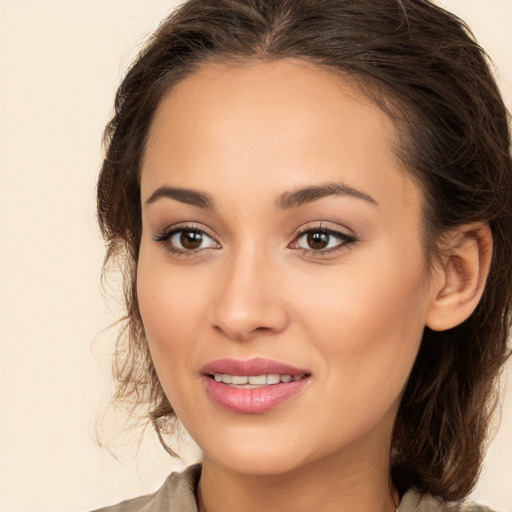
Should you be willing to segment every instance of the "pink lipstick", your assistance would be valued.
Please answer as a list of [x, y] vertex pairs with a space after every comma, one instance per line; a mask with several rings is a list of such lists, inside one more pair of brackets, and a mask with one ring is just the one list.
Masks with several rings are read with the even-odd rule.
[[246, 361], [227, 359], [214, 361], [204, 366], [201, 371], [208, 396], [218, 405], [230, 411], [247, 414], [267, 412], [300, 392], [310, 379], [311, 375], [307, 370], [301, 369], [279, 362], [261, 358], [256, 358]]

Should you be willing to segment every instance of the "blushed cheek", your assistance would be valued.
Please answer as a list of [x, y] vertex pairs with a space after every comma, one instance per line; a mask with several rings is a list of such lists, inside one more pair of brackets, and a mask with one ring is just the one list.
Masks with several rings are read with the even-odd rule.
[[331, 291], [312, 303], [315, 307], [307, 309], [309, 316], [319, 318], [313, 325], [315, 332], [312, 336], [321, 346], [321, 352], [329, 358], [340, 361], [348, 383], [372, 376], [377, 384], [385, 386], [393, 380], [397, 389], [403, 385], [410, 371], [418, 350], [424, 326], [425, 277], [421, 269], [421, 256], [410, 265], [405, 257], [401, 262], [399, 253], [393, 258], [362, 266], [359, 271], [352, 269], [351, 275], [339, 280], [338, 286], [335, 279], [323, 287]]
[[417, 272], [421, 265], [415, 269], [407, 268], [406, 261], [400, 269], [388, 274], [390, 278], [387, 282], [380, 282], [377, 293], [367, 301], [368, 311], [368, 320], [364, 329], [363, 338], [367, 340], [369, 350], [374, 353], [374, 371], [387, 367], [387, 371], [395, 376], [398, 382], [405, 384], [419, 349], [425, 323], [424, 306], [426, 298], [425, 282], [422, 272]]
[[137, 292], [140, 312], [149, 346], [155, 365], [158, 366], [159, 360], [166, 357], [171, 344], [171, 334], [174, 330], [172, 325], [174, 307], [170, 284], [166, 278], [165, 274], [146, 252], [143, 244], [140, 255], [137, 278]]
[[168, 293], [161, 279], [157, 279], [155, 273], [141, 265], [138, 277], [138, 287], [139, 307], [152, 360], [163, 389], [174, 408], [175, 397], [173, 391], [176, 386], [178, 374], [176, 364], [183, 359], [180, 353], [180, 345], [175, 342], [180, 339], [181, 334], [178, 332], [181, 324], [175, 321], [175, 316], [167, 313], [174, 308], [173, 301], [169, 301]]
[[139, 299], [139, 306], [152, 359], [159, 378], [166, 394], [173, 404], [176, 400], [174, 391], [180, 384], [181, 380], [187, 371], [195, 371], [192, 367], [193, 358], [197, 350], [197, 340], [198, 318], [202, 306], [199, 283], [191, 282], [184, 272], [173, 272], [171, 266], [145, 257], [141, 254], [137, 283]]
[[187, 300], [177, 300], [177, 294], [172, 284], [157, 278], [151, 271], [138, 281], [139, 306], [144, 326], [150, 346], [157, 346], [160, 353], [172, 349], [173, 340], [180, 339], [186, 326], [190, 323], [191, 310], [187, 306]]

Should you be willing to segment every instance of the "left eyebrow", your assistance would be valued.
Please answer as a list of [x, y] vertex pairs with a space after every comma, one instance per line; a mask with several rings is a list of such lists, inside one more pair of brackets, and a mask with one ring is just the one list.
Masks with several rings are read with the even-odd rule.
[[145, 206], [153, 203], [162, 198], [166, 198], [171, 199], [205, 209], [214, 209], [214, 204], [213, 199], [208, 194], [190, 189], [169, 187], [167, 186], [162, 186], [153, 192], [149, 198], [145, 202]]
[[280, 196], [277, 202], [277, 207], [281, 209], [288, 209], [295, 208], [328, 196], [347, 196], [363, 200], [377, 206], [379, 206], [376, 200], [366, 193], [346, 185], [340, 182], [333, 182], [307, 187], [290, 192], [286, 192]]

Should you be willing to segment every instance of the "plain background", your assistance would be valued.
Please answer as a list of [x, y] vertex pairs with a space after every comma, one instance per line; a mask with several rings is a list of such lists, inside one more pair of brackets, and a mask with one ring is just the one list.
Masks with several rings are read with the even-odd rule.
[[[120, 307], [111, 296], [100, 294], [100, 271], [104, 250], [95, 222], [95, 181], [101, 160], [101, 133], [110, 115], [114, 93], [122, 75], [144, 39], [177, 2], [160, 0], [0, 0], [0, 221], [1, 251], [0, 334], [1, 338], [0, 377], [0, 512], [79, 512], [155, 490], [172, 468], [197, 459], [198, 452], [191, 444], [180, 448], [186, 455], [184, 461], [173, 462], [163, 452], [149, 431], [141, 442], [139, 432], [124, 429], [123, 416], [105, 413], [110, 392], [109, 363], [117, 329], [105, 329], [116, 317]], [[498, 66], [502, 87], [510, 109], [512, 105], [512, 0], [445, 0], [441, 3], [467, 20]], [[510, 383], [504, 402], [501, 425], [490, 449], [475, 497], [502, 512], [512, 512], [512, 387]], [[117, 461], [93, 442], [98, 423], [106, 434], [106, 439], [119, 456]]]

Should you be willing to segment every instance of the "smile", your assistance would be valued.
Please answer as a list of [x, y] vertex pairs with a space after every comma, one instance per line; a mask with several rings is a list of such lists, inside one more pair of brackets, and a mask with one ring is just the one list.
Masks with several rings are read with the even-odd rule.
[[256, 358], [246, 361], [231, 359], [223, 359], [214, 361], [201, 368], [202, 379], [208, 398], [215, 404], [225, 410], [241, 414], [248, 414], [263, 413], [275, 408], [299, 394], [311, 380], [311, 372], [280, 362], [262, 358]]
[[304, 375], [295, 375], [297, 376], [274, 374], [268, 374], [249, 376], [233, 375], [227, 374], [215, 373], [213, 376], [216, 382], [222, 383], [232, 387], [239, 387], [245, 389], [253, 389], [270, 385], [275, 385], [281, 383], [287, 383], [300, 380]]

